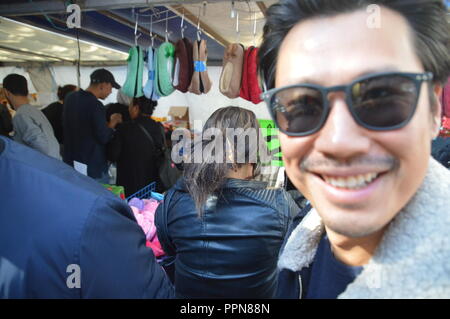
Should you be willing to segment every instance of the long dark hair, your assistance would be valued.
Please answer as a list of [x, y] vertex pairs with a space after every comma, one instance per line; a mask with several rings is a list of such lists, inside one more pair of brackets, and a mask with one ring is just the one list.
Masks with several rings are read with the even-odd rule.
[[[203, 157], [201, 163], [195, 163], [194, 158], [190, 157], [187, 163], [184, 164], [184, 178], [186, 187], [193, 199], [199, 215], [202, 216], [204, 210], [204, 206], [210, 195], [217, 193], [226, 181], [229, 170], [239, 168], [248, 163], [253, 163], [252, 157], [257, 151], [258, 142], [251, 143], [250, 137], [247, 141], [245, 136], [245, 146], [243, 149], [238, 147], [236, 140], [230, 141], [227, 129], [240, 129], [250, 131], [247, 129], [254, 129], [258, 132], [259, 126], [255, 115], [252, 111], [237, 107], [231, 106], [216, 110], [207, 121], [203, 129], [203, 133], [210, 129], [214, 129], [222, 135], [223, 156], [221, 161], [217, 162], [215, 155], [203, 151], [216, 142], [217, 135], [209, 140], [202, 140], [200, 143]], [[243, 152], [240, 157], [245, 159], [244, 162], [237, 160], [238, 156], [238, 152]], [[193, 156], [195, 147], [192, 147], [192, 151], [189, 155]], [[230, 138], [237, 138], [235, 136]]]

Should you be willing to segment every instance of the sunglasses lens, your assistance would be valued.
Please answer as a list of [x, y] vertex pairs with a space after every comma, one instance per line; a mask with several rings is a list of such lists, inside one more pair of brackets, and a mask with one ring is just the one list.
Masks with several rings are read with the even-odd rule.
[[360, 121], [373, 128], [387, 129], [405, 124], [410, 119], [414, 112], [416, 106], [418, 95], [418, 91], [414, 80], [405, 76], [397, 75], [388, 75], [386, 76], [381, 76], [361, 81], [353, 85], [352, 90], [352, 94], [353, 112]]
[[296, 87], [294, 88], [288, 88], [277, 92], [272, 98], [271, 104], [273, 109], [278, 127], [283, 131], [287, 133], [306, 133], [317, 129], [322, 119], [324, 111], [324, 102], [321, 92], [315, 89], [306, 87]]

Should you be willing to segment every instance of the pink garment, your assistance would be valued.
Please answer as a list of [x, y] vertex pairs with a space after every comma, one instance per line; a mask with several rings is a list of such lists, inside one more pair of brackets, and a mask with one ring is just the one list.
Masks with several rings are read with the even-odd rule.
[[151, 248], [152, 249], [155, 256], [158, 257], [164, 256], [165, 254], [157, 237], [158, 236], [155, 236], [156, 240], [146, 242], [146, 246]]
[[450, 117], [445, 117], [444, 115], [442, 123], [443, 128], [448, 129], [446, 130], [450, 130]]
[[[145, 235], [147, 240], [146, 245], [152, 249], [156, 257], [159, 257], [165, 255], [164, 251], [162, 249], [156, 234], [156, 227], [154, 223], [154, 215], [159, 204], [158, 200], [152, 199], [146, 199], [142, 200], [134, 198], [128, 202], [133, 212], [138, 224], [142, 229]], [[138, 209], [142, 207], [142, 210]]]

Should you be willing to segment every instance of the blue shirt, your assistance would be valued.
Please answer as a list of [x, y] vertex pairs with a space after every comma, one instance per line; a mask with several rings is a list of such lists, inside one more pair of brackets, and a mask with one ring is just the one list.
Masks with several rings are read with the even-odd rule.
[[311, 276], [309, 282], [308, 290], [306, 296], [307, 299], [336, 299], [346, 288], [360, 273], [363, 267], [348, 266], [336, 259], [332, 252], [330, 243], [326, 234], [321, 240], [312, 265]]

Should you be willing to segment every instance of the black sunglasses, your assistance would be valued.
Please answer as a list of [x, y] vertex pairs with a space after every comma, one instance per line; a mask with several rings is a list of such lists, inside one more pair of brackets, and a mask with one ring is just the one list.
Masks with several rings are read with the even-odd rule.
[[278, 128], [288, 136], [304, 136], [314, 134], [322, 128], [330, 112], [328, 96], [329, 92], [344, 91], [346, 96], [346, 102], [350, 112], [357, 123], [363, 127], [372, 130], [381, 131], [398, 129], [406, 125], [414, 115], [416, 109], [422, 82], [433, 80], [433, 73], [421, 73], [387, 72], [368, 75], [358, 78], [347, 85], [327, 87], [311, 84], [297, 84], [268, 90], [261, 95], [262, 99], [267, 103], [270, 113]]

